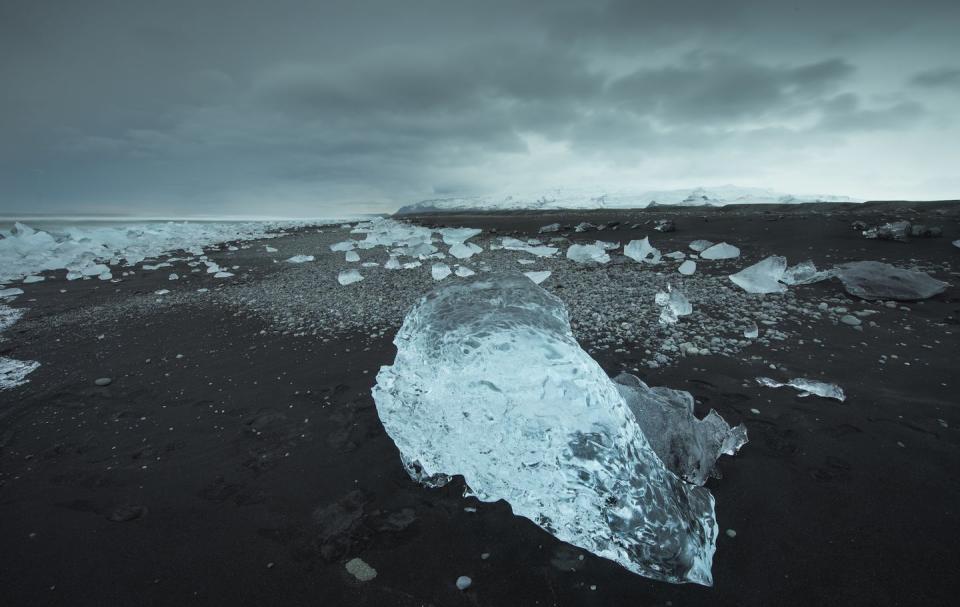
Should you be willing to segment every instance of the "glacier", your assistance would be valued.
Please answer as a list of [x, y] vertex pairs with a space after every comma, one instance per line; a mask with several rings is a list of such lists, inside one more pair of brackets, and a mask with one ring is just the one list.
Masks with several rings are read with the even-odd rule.
[[453, 475], [463, 475], [469, 494], [488, 502], [505, 499], [514, 511], [560, 539], [618, 563], [634, 573], [673, 583], [712, 584], [711, 566], [718, 530], [712, 494], [699, 484], [712, 473], [719, 453], [733, 453], [747, 440], [744, 428], [731, 428], [714, 412], [701, 421], [693, 419], [693, 400], [688, 393], [648, 387], [637, 378], [622, 377], [615, 381], [576, 343], [563, 302], [521, 275], [509, 274], [447, 284], [428, 293], [408, 312], [394, 342], [398, 350], [393, 365], [381, 367], [372, 393], [382, 425], [397, 446], [405, 469], [413, 479], [431, 488], [446, 485]]

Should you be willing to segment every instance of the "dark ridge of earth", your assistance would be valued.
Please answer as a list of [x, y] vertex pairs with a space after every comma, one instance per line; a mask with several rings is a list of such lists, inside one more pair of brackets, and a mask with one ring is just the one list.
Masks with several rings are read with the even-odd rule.
[[[957, 396], [960, 300], [956, 270], [944, 270], [936, 276], [954, 284], [944, 293], [924, 302], [906, 304], [901, 319], [861, 333], [844, 325], [811, 327], [802, 344], [776, 354], [787, 368], [825, 372], [849, 394], [845, 404], [759, 387], [751, 380], [770, 371], [744, 353], [743, 359], [698, 355], [642, 374], [649, 383], [687, 390], [698, 399], [698, 415], [714, 407], [731, 423], [746, 422], [751, 440], [736, 457], [721, 458], [722, 479], [710, 481], [721, 530], [713, 565], [715, 587], [664, 584], [636, 576], [613, 563], [560, 542], [525, 519], [512, 516], [508, 505], [463, 499], [460, 481], [438, 490], [422, 488], [406, 477], [393, 442], [385, 435], [369, 393], [379, 367], [393, 360], [392, 334], [343, 336], [327, 341], [276, 333], [266, 322], [200, 301], [187, 307], [163, 308], [118, 323], [113, 315], [84, 327], [44, 328], [43, 319], [88, 306], [110, 306], [169, 285], [156, 274], [129, 277], [110, 294], [93, 280], [72, 286], [70, 304], [51, 296], [63, 280], [24, 285], [27, 315], [5, 335], [0, 354], [42, 362], [26, 384], [0, 394], [0, 605], [431, 605], [438, 606], [617, 605], [952, 605], [959, 594], [960, 400]], [[676, 239], [743, 242], [799, 260], [830, 249], [835, 257], [955, 267], [960, 251], [949, 242], [960, 237], [960, 206], [930, 203], [788, 207], [569, 212], [419, 217], [414, 220], [533, 235], [548, 222], [676, 220]], [[864, 240], [848, 225], [856, 219], [874, 223], [902, 218], [943, 227], [945, 237], [900, 243]], [[260, 242], [242, 254], [253, 277], [286, 270], [262, 258]], [[359, 583], [343, 566], [357, 556], [378, 571], [375, 579]], [[624, 368], [614, 351], [597, 355], [611, 375]], [[589, 232], [577, 238], [623, 239], [608, 232]], [[454, 585], [461, 574], [474, 580], [466, 592]], [[107, 387], [93, 384], [101, 376], [113, 379]], [[879, 365], [880, 355], [899, 356]]]

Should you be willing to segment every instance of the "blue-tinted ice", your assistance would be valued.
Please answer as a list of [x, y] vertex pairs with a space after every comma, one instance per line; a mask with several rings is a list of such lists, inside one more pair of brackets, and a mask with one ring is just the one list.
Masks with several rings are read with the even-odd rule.
[[[442, 486], [454, 475], [463, 475], [470, 492], [482, 501], [507, 500], [515, 514], [526, 517], [560, 539], [617, 562], [633, 572], [663, 581], [712, 584], [711, 566], [718, 530], [711, 493], [701, 486], [721, 452], [734, 453], [747, 439], [743, 427], [732, 429], [714, 412], [704, 420], [695, 420], [689, 393], [649, 387], [628, 375], [613, 381], [575, 341], [563, 303], [524, 276], [501, 276], [445, 285], [421, 299], [407, 315], [395, 340], [398, 350], [394, 365], [381, 368], [373, 394], [382, 423], [398, 447], [406, 469], [413, 478], [429, 486]], [[656, 446], [645, 437], [646, 426], [659, 434]]]

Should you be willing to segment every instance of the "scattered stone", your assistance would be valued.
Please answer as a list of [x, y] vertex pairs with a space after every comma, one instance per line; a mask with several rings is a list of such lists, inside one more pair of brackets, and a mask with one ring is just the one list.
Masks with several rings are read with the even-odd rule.
[[377, 575], [377, 571], [372, 567], [361, 559], [358, 557], [352, 559], [345, 564], [345, 569], [360, 582], [367, 582], [373, 580]]

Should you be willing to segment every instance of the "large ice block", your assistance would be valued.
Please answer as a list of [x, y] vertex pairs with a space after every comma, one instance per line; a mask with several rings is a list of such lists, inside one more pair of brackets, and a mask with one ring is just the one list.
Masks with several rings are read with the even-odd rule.
[[[381, 367], [372, 393], [384, 428], [397, 445], [403, 463], [411, 477], [428, 486], [443, 486], [454, 475], [463, 475], [470, 494], [483, 501], [507, 500], [516, 515], [526, 517], [558, 538], [612, 560], [641, 575], [670, 582], [712, 584], [711, 566], [718, 529], [713, 498], [706, 488], [682, 480], [670, 467], [696, 484], [712, 472], [709, 453], [735, 451], [745, 437], [709, 416], [703, 422], [692, 420], [692, 400], [677, 392], [646, 388], [639, 380], [612, 381], [574, 339], [563, 302], [521, 275], [496, 275], [442, 286], [421, 299], [407, 315], [395, 341], [398, 351], [393, 365]], [[668, 429], [653, 446], [645, 435], [645, 427]], [[661, 447], [667, 464], [656, 453]]]

